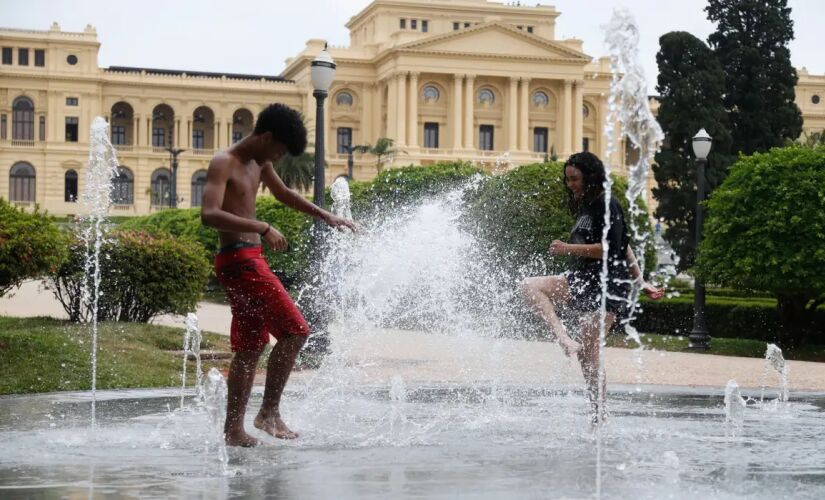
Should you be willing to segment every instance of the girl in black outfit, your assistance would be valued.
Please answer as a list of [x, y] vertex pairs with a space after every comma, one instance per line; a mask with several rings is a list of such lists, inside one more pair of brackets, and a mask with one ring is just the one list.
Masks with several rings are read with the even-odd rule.
[[[526, 278], [522, 283], [522, 292], [552, 330], [566, 355], [577, 355], [586, 382], [588, 396], [594, 407], [596, 421], [601, 421], [604, 415], [603, 401], [599, 400], [598, 379], [599, 330], [601, 298], [601, 278], [603, 267], [603, 250], [602, 239], [605, 222], [604, 184], [606, 177], [604, 166], [597, 156], [588, 152], [572, 154], [565, 164], [564, 182], [568, 197], [568, 207], [577, 220], [572, 230], [569, 244], [555, 239], [550, 246], [550, 254], [568, 256], [570, 269], [562, 275]], [[664, 292], [645, 282], [630, 245], [624, 214], [618, 202], [612, 197], [609, 204], [610, 214], [610, 226], [607, 233], [608, 257], [605, 331], [609, 330], [618, 317], [623, 317], [628, 311], [631, 280], [639, 281], [643, 292], [653, 299], [660, 299]], [[578, 342], [569, 336], [559, 317], [559, 310], [567, 310], [576, 314], [580, 329]], [[601, 395], [605, 394], [603, 385]]]

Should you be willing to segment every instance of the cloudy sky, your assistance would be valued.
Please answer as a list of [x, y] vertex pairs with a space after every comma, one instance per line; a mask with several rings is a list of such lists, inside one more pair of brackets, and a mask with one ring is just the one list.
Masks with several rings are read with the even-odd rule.
[[[344, 25], [350, 17], [369, 4], [370, 0], [95, 0], [0, 0], [0, 27], [46, 30], [56, 20], [64, 31], [81, 31], [86, 24], [95, 25], [101, 45], [99, 62], [101, 66], [133, 66], [189, 70], [277, 75], [285, 68], [284, 59], [299, 53], [309, 38], [322, 38], [334, 45], [349, 45], [349, 35]], [[688, 31], [704, 40], [713, 28], [702, 12], [707, 0], [543, 0], [542, 3], [555, 5], [562, 15], [557, 19], [557, 38], [575, 37], [584, 40], [584, 51], [594, 57], [605, 55], [602, 27], [608, 21], [613, 8], [626, 7], [635, 15], [641, 31], [641, 56], [652, 94], [656, 75], [655, 57], [659, 35], [676, 30]], [[791, 43], [792, 61], [796, 67], [806, 66], [811, 73], [825, 74], [823, 20], [825, 16], [825, 3], [821, 0], [789, 0], [797, 39]], [[535, 0], [521, 3], [535, 5]]]

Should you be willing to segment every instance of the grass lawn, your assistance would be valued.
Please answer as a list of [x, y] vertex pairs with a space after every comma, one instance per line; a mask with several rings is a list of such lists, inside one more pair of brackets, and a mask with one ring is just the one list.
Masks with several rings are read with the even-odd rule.
[[[653, 334], [642, 334], [642, 340], [646, 349], [654, 349], [663, 351], [684, 352], [699, 352], [719, 355], [764, 358], [767, 344], [763, 341], [747, 339], [721, 338], [712, 338], [710, 350], [704, 351], [693, 351], [688, 348], [689, 340], [687, 336], [680, 336]], [[819, 345], [805, 345], [792, 352], [784, 352], [786, 359], [805, 361], [825, 362], [825, 346]], [[636, 348], [637, 344], [629, 338], [622, 335], [610, 335], [607, 339], [607, 347]]]
[[[49, 318], [20, 318], [0, 317], [0, 394], [14, 394], [59, 391], [89, 390], [91, 386], [91, 364], [90, 359], [91, 329], [89, 325], [81, 325]], [[182, 350], [184, 329], [133, 323], [103, 323], [99, 325], [98, 342], [97, 389], [107, 389], [179, 386], [183, 358], [168, 351]], [[214, 334], [204, 334], [202, 350], [229, 351], [229, 337]], [[228, 360], [203, 362], [204, 372], [213, 366], [228, 367]], [[194, 360], [187, 367], [188, 385], [193, 383]]]

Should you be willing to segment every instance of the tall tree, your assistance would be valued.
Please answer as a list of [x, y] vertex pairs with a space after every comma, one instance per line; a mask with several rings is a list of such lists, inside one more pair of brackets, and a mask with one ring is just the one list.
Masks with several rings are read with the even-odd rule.
[[801, 113], [795, 102], [795, 88], [798, 78], [790, 59], [788, 44], [795, 36], [787, 0], [708, 0], [707, 12], [709, 20], [716, 23], [716, 31], [709, 36], [708, 41], [718, 57], [726, 76], [725, 108], [729, 111], [734, 151], [749, 155], [755, 152], [764, 152], [773, 147], [782, 146], [786, 139], [795, 139], [801, 134], [802, 120]]
[[692, 150], [692, 137], [703, 127], [713, 138], [713, 147], [706, 170], [707, 194], [721, 183], [733, 158], [730, 154], [732, 140], [728, 125], [728, 117], [722, 102], [725, 80], [724, 72], [714, 54], [701, 40], [687, 32], [670, 32], [660, 38], [660, 49], [657, 55], [659, 74], [657, 84], [660, 105], [657, 118], [667, 138], [656, 156], [653, 171], [657, 186], [653, 188], [653, 194], [659, 203], [654, 215], [666, 221], [667, 228], [663, 235], [680, 258], [678, 267], [682, 270], [693, 266], [695, 254], [695, 242], [696, 168]]

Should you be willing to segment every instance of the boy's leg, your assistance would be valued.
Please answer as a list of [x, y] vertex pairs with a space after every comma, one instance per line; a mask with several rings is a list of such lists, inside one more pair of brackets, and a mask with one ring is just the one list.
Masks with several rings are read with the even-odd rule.
[[[598, 311], [585, 314], [581, 318], [581, 334], [582, 348], [578, 353], [578, 358], [580, 362], [586, 386], [586, 392], [594, 411], [594, 424], [602, 424], [606, 415], [605, 401], [606, 393], [606, 375], [602, 381], [600, 392], [599, 387], [599, 353], [600, 331], [599, 326], [600, 320]], [[605, 328], [608, 332], [615, 319], [615, 314], [607, 313], [605, 320]]]
[[564, 276], [546, 276], [544, 277], [534, 277], [525, 279], [521, 284], [522, 293], [544, 321], [554, 332], [560, 345], [568, 357], [574, 354], [581, 348], [579, 343], [570, 338], [556, 311], [556, 307], [567, 303], [570, 299], [569, 284]]
[[265, 391], [261, 407], [254, 423], [256, 427], [277, 438], [286, 439], [294, 439], [299, 435], [290, 430], [281, 418], [279, 406], [282, 393], [287, 382], [299, 351], [307, 340], [305, 336], [288, 334], [281, 337], [273, 348], [268, 361]]
[[226, 444], [230, 446], [240, 446], [249, 447], [259, 445], [258, 440], [246, 433], [244, 429], [244, 416], [254, 380], [257, 362], [262, 351], [244, 351], [236, 352], [231, 362], [227, 379], [228, 396], [227, 401], [227, 412], [224, 430]]

